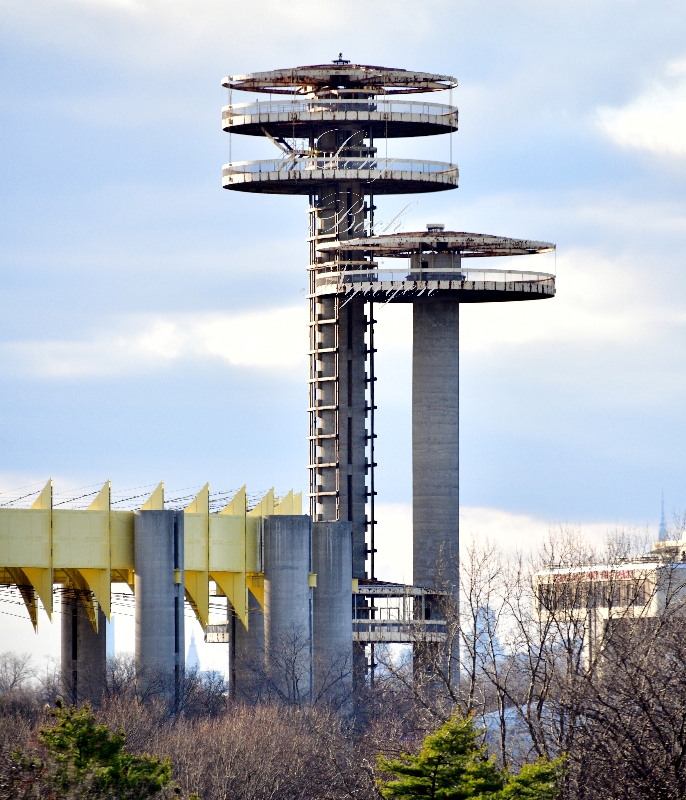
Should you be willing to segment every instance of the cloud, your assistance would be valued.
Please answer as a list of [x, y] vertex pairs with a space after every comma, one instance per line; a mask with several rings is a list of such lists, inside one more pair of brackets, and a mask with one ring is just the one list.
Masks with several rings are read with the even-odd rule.
[[[310, 0], [292, 0], [288, 3], [266, 0], [243, 3], [232, 0], [204, 0], [200, 3], [189, 0], [36, 0], [29, 4], [20, 0], [5, 0], [0, 6], [0, 17], [4, 28], [18, 40], [30, 41], [107, 61], [168, 72], [191, 64], [215, 62], [217, 52], [225, 52], [226, 69], [243, 72], [237, 65], [252, 64], [247, 69], [263, 69], [289, 66], [293, 51], [326, 52], [328, 61], [342, 47], [340, 26], [321, 24], [336, 22], [345, 12], [354, 20], [369, 12], [369, 5], [362, 0], [331, 0], [326, 5]], [[429, 34], [435, 26], [429, 18], [434, 2], [426, 2], [427, 8], [419, 8], [409, 0], [393, 3], [393, 14], [388, 14], [389, 2], [381, 2], [373, 9], [383, 22], [390, 39], [403, 34], [408, 19], [412, 19], [415, 33]], [[361, 49], [378, 48], [378, 35], [374, 27], [359, 27], [345, 38], [354, 38]], [[254, 62], [259, 52], [262, 63], [268, 53], [266, 66]], [[313, 36], [318, 40], [313, 50]]]
[[686, 157], [686, 59], [672, 62], [666, 70], [665, 80], [656, 83], [625, 106], [617, 108], [605, 107], [597, 112], [597, 123], [602, 131], [620, 147], [649, 151], [658, 156], [682, 158]]
[[[495, 508], [466, 506], [460, 509], [460, 536], [462, 549], [472, 541], [482, 542], [487, 539], [498, 546], [507, 558], [520, 551], [525, 557], [536, 553], [549, 534], [554, 532], [562, 526], [576, 529], [590, 545], [602, 549], [606, 536], [617, 528], [632, 529], [632, 524], [598, 521], [579, 524], [556, 520], [548, 520]], [[378, 503], [374, 512], [378, 522], [375, 544], [378, 550], [376, 561], [376, 572], [379, 579], [410, 583], [412, 574], [412, 508], [410, 504], [398, 503], [394, 504]]]
[[[460, 352], [467, 357], [530, 344], [553, 344], [572, 343], [576, 346], [606, 344], [627, 348], [674, 327], [685, 327], [686, 315], [678, 305], [673, 305], [653, 287], [660, 286], [659, 271], [654, 271], [652, 284], [645, 283], [647, 264], [623, 255], [610, 258], [591, 248], [574, 248], [557, 257], [557, 265], [552, 258], [493, 259], [493, 268], [557, 271], [557, 296], [553, 299], [522, 303], [465, 304], [461, 306]], [[383, 329], [384, 350], [410, 350], [412, 341], [410, 313], [399, 314], [381, 303], [374, 312]], [[472, 262], [467, 267], [478, 269], [483, 265]]]
[[98, 332], [90, 339], [71, 341], [55, 340], [0, 343], [0, 359], [5, 375], [22, 374], [50, 378], [108, 377], [164, 368], [181, 361], [213, 361], [236, 367], [286, 370], [305, 365], [307, 345], [307, 307], [303, 305], [234, 314], [211, 313], [167, 315], [138, 315], [116, 320], [112, 330]]

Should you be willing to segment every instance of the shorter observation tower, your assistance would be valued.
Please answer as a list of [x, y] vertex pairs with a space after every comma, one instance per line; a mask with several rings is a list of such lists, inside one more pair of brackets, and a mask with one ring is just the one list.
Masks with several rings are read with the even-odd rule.
[[[413, 303], [412, 410], [413, 530], [413, 584], [426, 588], [434, 587], [438, 562], [443, 561], [442, 575], [457, 584], [458, 574], [450, 575], [448, 563], [456, 565], [459, 545], [459, 308], [461, 303], [509, 302], [552, 298], [555, 294], [555, 275], [543, 272], [473, 266], [471, 259], [538, 254], [554, 251], [552, 243], [445, 230], [443, 224], [429, 224], [426, 231], [367, 237], [344, 242], [319, 244], [320, 261], [315, 272], [315, 295], [335, 294], [344, 304], [359, 296], [369, 303]], [[350, 260], [349, 252], [356, 252], [357, 259]]]

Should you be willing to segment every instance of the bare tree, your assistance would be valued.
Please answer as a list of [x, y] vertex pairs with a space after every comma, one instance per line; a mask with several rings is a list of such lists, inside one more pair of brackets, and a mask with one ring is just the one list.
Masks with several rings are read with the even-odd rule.
[[20, 654], [8, 651], [0, 654], [0, 693], [16, 690], [23, 688], [35, 677], [35, 671], [33, 667], [31, 655], [27, 654]]

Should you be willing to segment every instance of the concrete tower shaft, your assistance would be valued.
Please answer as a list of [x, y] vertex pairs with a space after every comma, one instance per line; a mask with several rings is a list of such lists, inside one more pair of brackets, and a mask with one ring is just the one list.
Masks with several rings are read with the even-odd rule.
[[[428, 225], [426, 232], [367, 237], [318, 245], [319, 254], [334, 268], [320, 276], [316, 291], [334, 291], [342, 307], [361, 295], [373, 301], [413, 303], [412, 409], [413, 479], [413, 582], [424, 589], [440, 589], [457, 590], [459, 545], [459, 304], [547, 299], [555, 295], [555, 275], [524, 270], [469, 268], [465, 259], [544, 253], [555, 249], [550, 243], [444, 230], [444, 225]], [[423, 601], [430, 614], [433, 601], [430, 597]]]
[[[331, 273], [339, 272], [341, 260], [353, 268], [369, 266], [360, 248], [342, 249], [332, 260], [320, 249], [328, 244], [340, 245], [374, 235], [374, 195], [440, 191], [457, 187], [458, 173], [456, 165], [430, 161], [398, 160], [377, 157], [375, 139], [447, 133], [457, 129], [457, 110], [450, 105], [396, 99], [396, 95], [452, 89], [457, 83], [448, 76], [352, 64], [340, 58], [331, 64], [228, 77], [222, 83], [229, 91], [229, 105], [223, 109], [223, 129], [230, 132], [268, 137], [283, 153], [280, 161], [234, 162], [223, 167], [223, 186], [231, 190], [309, 195], [309, 291], [310, 313], [309, 428], [310, 514], [315, 522], [347, 521], [352, 525], [352, 576], [363, 579], [372, 571], [373, 541], [373, 313], [366, 296], [345, 297], [328, 281]], [[232, 92], [236, 90], [286, 95], [290, 98], [233, 105]]]
[[435, 588], [438, 564], [444, 563], [443, 572], [449, 580], [453, 577], [444, 565], [456, 562], [459, 555], [459, 301], [454, 297], [419, 297], [413, 304], [412, 413], [413, 530], [413, 580], [416, 585], [427, 588]]

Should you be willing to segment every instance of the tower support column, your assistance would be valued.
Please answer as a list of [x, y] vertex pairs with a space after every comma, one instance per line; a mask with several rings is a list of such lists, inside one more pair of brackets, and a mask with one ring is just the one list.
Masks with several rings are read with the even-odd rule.
[[166, 694], [178, 706], [185, 661], [185, 645], [184, 632], [183, 513], [170, 510], [143, 510], [134, 513], [135, 559], [136, 568], [135, 577], [135, 656], [137, 673], [143, 692]]
[[72, 588], [65, 588], [62, 595], [61, 608], [61, 674], [62, 690], [68, 703], [76, 705], [88, 700], [94, 707], [99, 705], [105, 685], [106, 677], [106, 618], [102, 610], [97, 607], [98, 621], [98, 632], [95, 631], [82, 599], [83, 591]]
[[352, 570], [352, 523], [345, 521], [332, 522], [314, 522], [312, 528], [312, 556], [313, 570], [317, 576], [317, 586], [313, 593], [313, 667], [315, 696], [321, 696], [333, 702], [349, 694], [352, 682], [352, 623], [351, 600]]
[[282, 700], [295, 705], [311, 700], [312, 692], [312, 591], [309, 578], [311, 571], [311, 517], [292, 515], [267, 516], [264, 521], [264, 600], [265, 660], [268, 679], [273, 690]]
[[[415, 585], [430, 588], [449, 588], [456, 592], [458, 579], [459, 537], [459, 302], [452, 298], [418, 297], [413, 304], [412, 414], [413, 480], [413, 581]], [[439, 571], [451, 587], [435, 586]]]
[[230, 670], [231, 693], [234, 699], [255, 700], [264, 687], [265, 645], [264, 611], [252, 592], [248, 590], [248, 629], [231, 609], [231, 637]]

